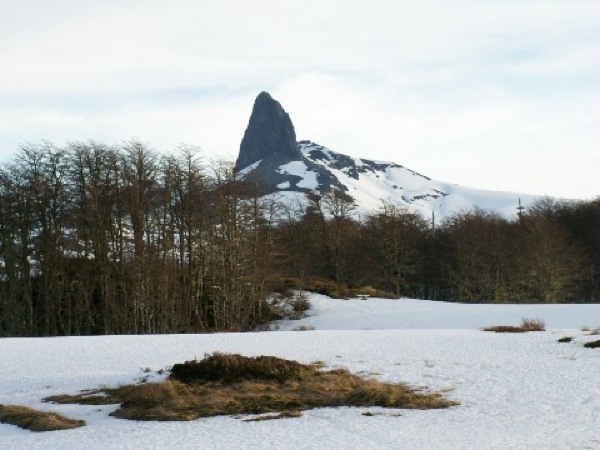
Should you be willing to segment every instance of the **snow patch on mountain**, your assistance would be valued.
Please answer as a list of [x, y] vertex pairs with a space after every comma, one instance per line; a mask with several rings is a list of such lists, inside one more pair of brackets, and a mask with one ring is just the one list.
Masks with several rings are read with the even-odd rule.
[[243, 178], [252, 172], [258, 167], [261, 162], [261, 160], [259, 160], [241, 170], [237, 173], [238, 178]]
[[[295, 188], [321, 193], [328, 188], [319, 183], [317, 168], [321, 172], [325, 171], [334, 177], [355, 202], [359, 213], [370, 213], [381, 207], [383, 201], [391, 201], [425, 217], [431, 217], [433, 213], [440, 220], [454, 213], [475, 208], [497, 212], [507, 217], [515, 217], [519, 201], [526, 207], [540, 197], [507, 192], [488, 191], [464, 187], [449, 183], [437, 181], [393, 162], [379, 161], [353, 157], [335, 152], [323, 146], [310, 141], [300, 141], [298, 145], [305, 161], [292, 161], [280, 166], [277, 170], [280, 174], [293, 175], [303, 179], [295, 184]], [[289, 202], [303, 202], [304, 192], [286, 192], [284, 198]], [[282, 190], [293, 189], [287, 182], [276, 186]]]
[[292, 175], [300, 177], [302, 179], [295, 185], [300, 188], [314, 189], [318, 184], [317, 178], [317, 174], [308, 168], [305, 162], [301, 161], [292, 161], [279, 167], [278, 172], [285, 175]]

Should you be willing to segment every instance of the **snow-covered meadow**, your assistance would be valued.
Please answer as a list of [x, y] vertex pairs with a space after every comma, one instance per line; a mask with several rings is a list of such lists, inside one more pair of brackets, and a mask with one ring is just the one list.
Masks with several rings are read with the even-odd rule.
[[[600, 326], [600, 305], [467, 305], [402, 299], [334, 300], [318, 295], [310, 295], [312, 307], [306, 319], [276, 323], [278, 331], [195, 335], [117, 336], [0, 340], [0, 404], [22, 404], [86, 420], [87, 426], [75, 430], [35, 433], [0, 423], [0, 449], [225, 449], [600, 449], [600, 350], [583, 348], [585, 342], [599, 338], [581, 330]], [[108, 415], [117, 406], [55, 405], [41, 402], [45, 396], [129, 383], [148, 377], [150, 381], [162, 379], [157, 370], [216, 351], [241, 353], [245, 355], [273, 355], [305, 362], [322, 361], [330, 368], [343, 367], [366, 376], [445, 392], [461, 405], [443, 410], [407, 411], [376, 408], [327, 408], [308, 411], [298, 418], [246, 423], [238, 418], [221, 417], [185, 422], [135, 422], [113, 418]], [[517, 324], [524, 318], [544, 319], [547, 331], [519, 334], [499, 334], [480, 331], [484, 325]], [[288, 331], [301, 326], [316, 327], [314, 331]], [[571, 343], [557, 343], [558, 337], [573, 336]]]

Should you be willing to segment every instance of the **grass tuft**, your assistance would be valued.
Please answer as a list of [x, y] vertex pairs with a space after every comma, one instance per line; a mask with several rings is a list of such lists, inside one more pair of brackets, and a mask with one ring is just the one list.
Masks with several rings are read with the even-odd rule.
[[315, 327], [311, 325], [301, 325], [294, 328], [293, 331], [311, 331], [315, 330]]
[[[279, 414], [283, 417], [297, 416], [299, 411], [320, 407], [353, 406], [374, 406], [410, 409], [435, 409], [453, 406], [459, 403], [444, 398], [442, 394], [418, 391], [402, 384], [388, 384], [373, 380], [366, 380], [343, 369], [327, 371], [319, 370], [319, 364], [307, 365], [270, 356], [248, 357], [237, 354], [208, 354], [202, 361], [191, 361], [173, 366], [169, 379], [161, 383], [146, 383], [105, 390], [105, 398], [117, 399], [122, 406], [110, 415], [131, 420], [192, 420], [197, 418], [221, 415]], [[77, 403], [77, 397], [70, 397], [69, 402]], [[89, 395], [83, 401], [90, 401]]]
[[482, 328], [483, 331], [490, 331], [500, 333], [518, 333], [534, 331], [545, 331], [545, 324], [542, 320], [538, 319], [523, 319], [520, 326], [510, 326], [504, 325], [494, 326]]
[[600, 340], [595, 340], [597, 341], [591, 341], [584, 344], [584, 347], [589, 348], [600, 348]]
[[215, 353], [207, 356], [202, 360], [187, 361], [182, 364], [175, 364], [171, 370], [170, 378], [186, 383], [199, 383], [213, 381], [218, 381], [228, 383], [240, 382], [245, 380], [272, 381], [283, 382], [287, 380], [299, 380], [302, 376], [314, 374], [316, 368], [301, 364], [295, 361], [287, 360], [271, 356], [245, 357], [238, 354], [229, 354]]
[[38, 432], [64, 430], [76, 428], [85, 425], [85, 421], [81, 420], [70, 419], [56, 413], [36, 410], [25, 406], [15, 405], [0, 405], [0, 423], [10, 424], [25, 429]]
[[302, 416], [302, 411], [293, 410], [295, 411], [285, 411], [280, 413], [274, 414], [265, 414], [257, 416], [244, 419], [245, 422], [253, 422], [270, 420], [274, 420], [288, 418], [296, 418]]
[[545, 331], [545, 324], [543, 320], [539, 319], [523, 319], [521, 324], [521, 328], [525, 331]]
[[573, 337], [567, 336], [559, 338], [557, 342], [562, 343], [569, 343], [573, 341]]
[[107, 389], [99, 390], [95, 389], [93, 390], [85, 391], [81, 394], [77, 395], [61, 395], [51, 396], [44, 398], [44, 401], [60, 404], [72, 404], [95, 405], [108, 405], [120, 403], [120, 397], [116, 397], [110, 393], [114, 391], [113, 389]]

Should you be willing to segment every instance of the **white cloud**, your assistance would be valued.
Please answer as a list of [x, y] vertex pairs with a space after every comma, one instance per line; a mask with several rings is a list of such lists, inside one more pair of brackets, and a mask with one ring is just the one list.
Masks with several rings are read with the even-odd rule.
[[3, 63], [0, 72], [0, 147], [4, 154], [12, 152], [18, 143], [46, 138], [57, 141], [92, 138], [116, 143], [135, 135], [159, 148], [173, 148], [181, 141], [199, 145], [208, 153], [235, 156], [256, 94], [268, 89], [292, 115], [299, 138], [310, 138], [341, 152], [396, 161], [433, 177], [478, 187], [572, 196], [591, 196], [600, 192], [593, 182], [593, 167], [600, 165], [598, 116], [600, 101], [600, 4], [595, 0], [529, 0], [521, 1], [425, 0], [360, 2], [336, 0], [274, 1], [211, 0], [167, 2], [163, 0], [80, 1], [0, 0], [0, 51]]

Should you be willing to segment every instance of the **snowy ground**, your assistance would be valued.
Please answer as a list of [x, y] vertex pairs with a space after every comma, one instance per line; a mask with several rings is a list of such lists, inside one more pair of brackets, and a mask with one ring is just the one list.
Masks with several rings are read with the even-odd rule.
[[[280, 331], [238, 334], [82, 337], [34, 339], [0, 339], [0, 404], [21, 404], [54, 411], [87, 421], [87, 426], [75, 430], [35, 433], [0, 424], [0, 449], [223, 449], [600, 449], [600, 350], [583, 348], [582, 343], [600, 338], [588, 336], [580, 328], [600, 326], [600, 305], [464, 305], [411, 300], [333, 300], [313, 294], [311, 317], [299, 321], [278, 323]], [[159, 379], [156, 370], [215, 351], [286, 357], [303, 362], [323, 361], [330, 367], [342, 367], [387, 381], [398, 381], [447, 392], [450, 397], [461, 402], [460, 406], [438, 411], [389, 411], [377, 408], [326, 408], [305, 412], [302, 418], [247, 423], [229, 416], [186, 422], [137, 422], [115, 419], [107, 415], [116, 407], [42, 404], [41, 399], [45, 396], [134, 382], [148, 375], [144, 369], [151, 369], [151, 379]], [[521, 334], [498, 334], [480, 331], [479, 327], [495, 324], [518, 324], [523, 317], [544, 319], [548, 332]], [[315, 326], [315, 331], [282, 331], [302, 325]], [[558, 344], [557, 338], [567, 335], [575, 337], [572, 343]], [[366, 410], [378, 414], [368, 417], [361, 414]]]

